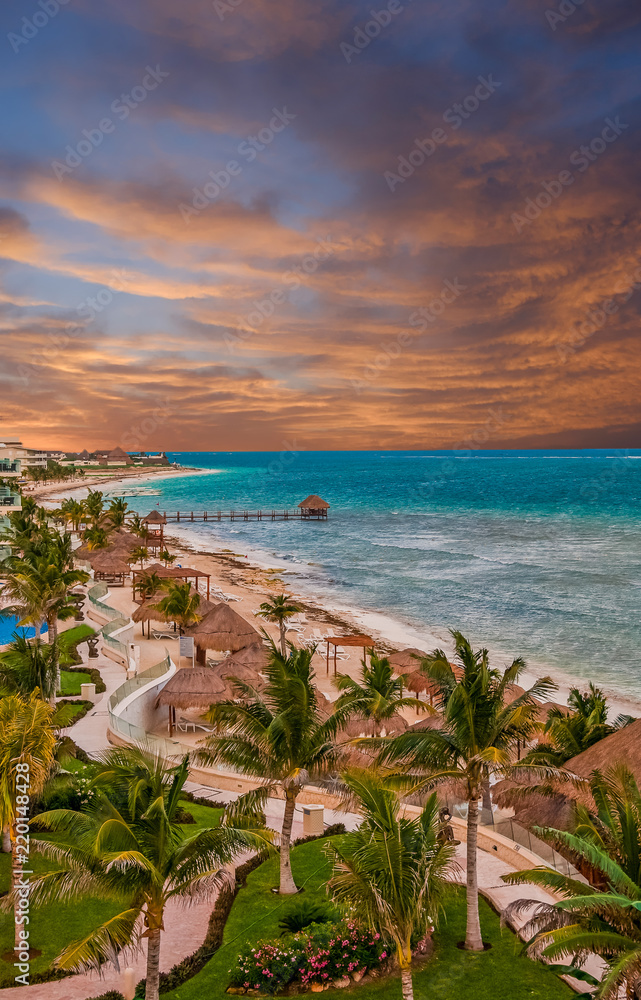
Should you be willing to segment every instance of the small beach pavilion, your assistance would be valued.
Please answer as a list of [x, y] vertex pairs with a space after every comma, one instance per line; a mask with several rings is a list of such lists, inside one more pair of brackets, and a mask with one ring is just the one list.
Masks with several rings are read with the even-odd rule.
[[318, 519], [327, 518], [330, 504], [325, 501], [317, 495], [313, 494], [297, 505], [301, 512], [301, 517], [306, 518]]
[[176, 709], [200, 708], [205, 709], [220, 699], [221, 695], [227, 696], [229, 692], [228, 686], [216, 672], [206, 667], [178, 669], [161, 691], [155, 703], [156, 707], [167, 706], [169, 711], [169, 734], [173, 736], [173, 730], [176, 723]]
[[362, 647], [364, 660], [366, 657], [368, 649], [373, 649], [375, 645], [374, 639], [370, 636], [362, 634], [354, 635], [328, 637], [324, 640], [327, 644], [326, 653], [326, 673], [329, 674], [330, 654], [330, 646], [333, 646], [333, 660], [334, 676], [337, 672], [337, 647], [341, 646]]
[[262, 637], [251, 624], [226, 604], [221, 601], [197, 623], [186, 629], [184, 635], [193, 637], [197, 652], [196, 656], [197, 662], [204, 666], [206, 658], [206, 650], [225, 651], [235, 653], [251, 645], [262, 643]]
[[139, 586], [146, 576], [155, 574], [161, 579], [173, 579], [185, 581], [193, 581], [193, 585], [197, 592], [200, 579], [206, 579], [206, 597], [209, 601], [210, 593], [210, 574], [197, 569], [186, 567], [167, 567], [160, 563], [153, 563], [143, 569], [132, 570], [132, 599], [136, 601], [136, 594]]

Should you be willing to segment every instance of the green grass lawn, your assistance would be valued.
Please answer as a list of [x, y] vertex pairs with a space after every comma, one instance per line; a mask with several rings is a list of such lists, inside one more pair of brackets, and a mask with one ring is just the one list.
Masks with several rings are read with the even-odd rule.
[[79, 659], [75, 653], [75, 645], [82, 640], [95, 633], [95, 630], [90, 626], [84, 623], [65, 630], [59, 633], [58, 642], [60, 663], [60, 667], [76, 665]]
[[[416, 967], [414, 979], [415, 1000], [524, 1000], [535, 997], [539, 1000], [570, 1000], [574, 993], [545, 967], [521, 955], [521, 944], [510, 931], [501, 931], [498, 917], [485, 902], [481, 901], [481, 916], [485, 939], [494, 946], [482, 955], [461, 951], [456, 945], [465, 936], [465, 897], [463, 889], [452, 890], [435, 937], [435, 952], [431, 959]], [[240, 946], [248, 941], [279, 936], [278, 922], [287, 911], [295, 906], [294, 899], [279, 897], [270, 890], [278, 883], [278, 857], [269, 860], [248, 877], [247, 886], [238, 893], [225, 929], [223, 946], [197, 975], [177, 989], [163, 995], [164, 1000], [223, 1000], [229, 981], [229, 969], [233, 967]], [[305, 888], [305, 900], [326, 899], [325, 886], [330, 873], [330, 866], [324, 854], [322, 841], [298, 846], [292, 853], [292, 869], [298, 885]], [[393, 977], [340, 990], [330, 990], [324, 995], [357, 997], [361, 1000], [386, 1000], [401, 997], [400, 978]]]
[[67, 697], [80, 695], [81, 691], [81, 684], [91, 682], [91, 676], [83, 671], [74, 672], [61, 669], [60, 674], [60, 688], [58, 694]]
[[[117, 904], [90, 897], [68, 905], [52, 904], [30, 911], [30, 946], [43, 952], [41, 956], [32, 960], [31, 967], [32, 974], [43, 972], [50, 967], [54, 959], [68, 942], [84, 937], [89, 931], [120, 910]], [[0, 913], [0, 982], [13, 978], [15, 971], [11, 961], [5, 961], [1, 956], [13, 948], [13, 914]], [[223, 810], [185, 802], [183, 807], [195, 817], [196, 823], [183, 826], [187, 832], [195, 832], [198, 827], [204, 828], [218, 823]], [[0, 892], [7, 892], [10, 882], [10, 855], [0, 853]], [[31, 868], [37, 873], [56, 867], [32, 851], [31, 858]], [[44, 838], [45, 834], [38, 832], [33, 835]]]

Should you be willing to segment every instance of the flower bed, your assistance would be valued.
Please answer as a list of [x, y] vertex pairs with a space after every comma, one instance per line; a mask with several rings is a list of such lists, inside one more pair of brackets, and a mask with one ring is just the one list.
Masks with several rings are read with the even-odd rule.
[[338, 985], [347, 985], [350, 977], [359, 980], [366, 970], [381, 966], [389, 957], [389, 948], [379, 934], [361, 927], [354, 920], [344, 920], [337, 924], [312, 925], [310, 930], [275, 940], [258, 942], [254, 947], [246, 946], [239, 954], [236, 966], [231, 972], [231, 988], [236, 992], [259, 990], [271, 994], [279, 992], [291, 984], [302, 989], [319, 989], [332, 982]]

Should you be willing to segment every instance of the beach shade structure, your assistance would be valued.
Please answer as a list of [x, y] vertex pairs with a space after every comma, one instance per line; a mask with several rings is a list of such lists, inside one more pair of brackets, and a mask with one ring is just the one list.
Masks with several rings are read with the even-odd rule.
[[132, 570], [132, 597], [135, 601], [137, 589], [144, 576], [155, 574], [162, 579], [171, 579], [187, 581], [193, 581], [193, 585], [197, 590], [200, 579], [206, 579], [207, 586], [206, 595], [208, 601], [210, 596], [210, 580], [211, 574], [194, 568], [186, 567], [167, 567], [157, 561], [142, 569]]
[[438, 694], [437, 688], [421, 670], [415, 670], [404, 677], [404, 683], [406, 688], [418, 696], [423, 692], [427, 693], [429, 704], [433, 705], [435, 696]]
[[302, 518], [313, 518], [311, 519], [327, 518], [330, 504], [325, 501], [317, 495], [313, 494], [298, 504], [298, 508], [300, 509]]
[[355, 716], [349, 719], [341, 732], [353, 740], [361, 737], [378, 737], [383, 731], [386, 736], [397, 736], [407, 731], [409, 725], [402, 716], [398, 715], [388, 719], [381, 720], [378, 724], [372, 717], [362, 717]]
[[324, 641], [327, 643], [326, 652], [326, 673], [329, 673], [330, 653], [330, 646], [333, 646], [333, 658], [334, 676], [337, 672], [337, 646], [344, 646], [363, 647], [363, 658], [366, 659], [367, 649], [374, 649], [374, 641], [372, 637], [362, 634], [356, 635], [327, 637]]
[[97, 550], [92, 555], [90, 562], [94, 570], [94, 579], [105, 581], [117, 585], [123, 586], [125, 581], [130, 572], [130, 568], [128, 564], [119, 553], [105, 550]]
[[[216, 665], [216, 669], [224, 676], [223, 671], [238, 676], [242, 679], [251, 674], [255, 680], [258, 674], [268, 666], [270, 655], [263, 642], [259, 641], [244, 647], [222, 660]], [[243, 671], [243, 677], [239, 671]]]
[[411, 647], [390, 654], [387, 658], [391, 666], [399, 673], [407, 673], [419, 670], [421, 658], [422, 659], [429, 655], [420, 649]]
[[262, 641], [260, 634], [243, 618], [225, 603], [221, 601], [198, 622], [185, 630], [185, 635], [193, 637], [195, 646], [198, 651], [198, 661], [202, 663], [206, 649], [235, 652]]
[[[142, 623], [144, 636], [144, 622], [157, 621], [166, 622], [170, 620], [166, 614], [158, 608], [158, 604], [165, 596], [162, 592], [158, 592], [154, 596], [149, 598], [136, 608], [134, 610], [131, 615], [132, 620], [137, 623]], [[200, 595], [199, 594], [199, 603], [197, 614], [203, 617], [216, 606]], [[180, 633], [176, 630], [176, 639]], [[148, 630], [148, 637], [150, 637], [150, 627]]]
[[175, 709], [201, 708], [205, 709], [227, 694], [227, 687], [224, 681], [213, 671], [206, 667], [178, 669], [159, 693], [155, 703], [155, 707], [167, 706], [169, 710], [169, 732], [172, 736], [175, 723]]

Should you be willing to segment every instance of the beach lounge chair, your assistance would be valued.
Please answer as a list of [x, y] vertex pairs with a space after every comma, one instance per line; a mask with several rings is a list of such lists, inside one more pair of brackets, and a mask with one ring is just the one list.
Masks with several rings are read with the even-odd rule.
[[208, 733], [215, 731], [213, 727], [209, 725], [191, 720], [182, 717], [177, 720], [176, 727], [179, 731], [186, 733], [190, 731], [195, 732], [198, 730]]
[[176, 639], [180, 638], [180, 634], [178, 630], [175, 631], [171, 630], [164, 631], [156, 630], [152, 630], [152, 634], [154, 639]]

